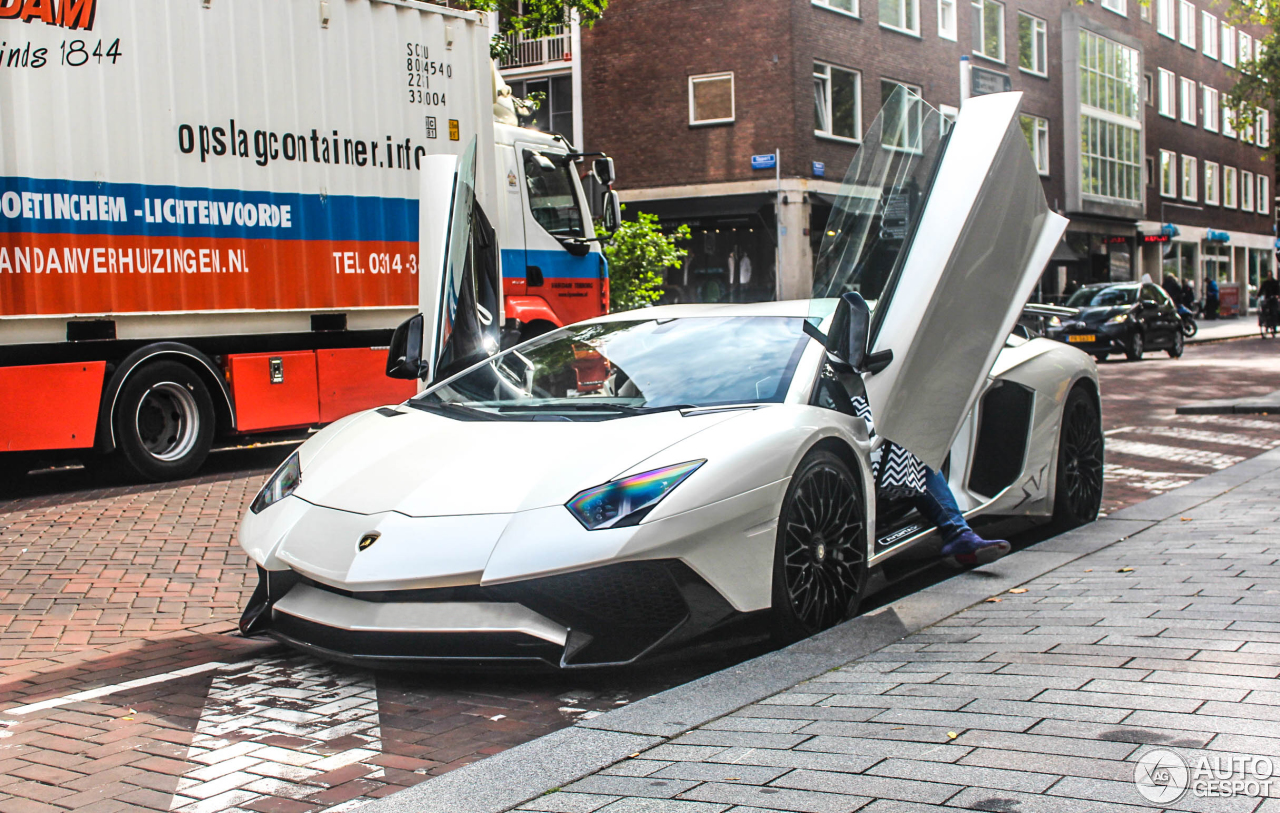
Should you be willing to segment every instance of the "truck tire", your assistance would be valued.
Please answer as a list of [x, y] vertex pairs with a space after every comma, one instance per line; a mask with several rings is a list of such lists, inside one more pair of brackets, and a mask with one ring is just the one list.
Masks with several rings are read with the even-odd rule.
[[207, 387], [198, 374], [183, 364], [172, 361], [156, 361], [145, 365], [132, 373], [121, 390], [112, 417], [117, 445], [130, 467], [142, 477], [151, 481], [179, 479], [194, 473], [205, 460], [212, 444], [215, 419], [212, 400]]

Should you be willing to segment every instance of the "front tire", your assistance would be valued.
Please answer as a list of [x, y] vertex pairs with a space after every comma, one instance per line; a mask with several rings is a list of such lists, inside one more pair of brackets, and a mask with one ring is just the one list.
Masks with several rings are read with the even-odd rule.
[[783, 501], [776, 541], [772, 592], [775, 632], [782, 641], [795, 641], [831, 627], [855, 614], [866, 585], [867, 563], [867, 536], [865, 503], [861, 485], [844, 461], [830, 451], [816, 450], [805, 456], [794, 474]]
[[121, 390], [113, 417], [117, 445], [130, 467], [143, 478], [152, 481], [179, 479], [193, 474], [204, 461], [212, 445], [215, 418], [211, 396], [203, 380], [186, 365], [171, 361], [159, 361], [147, 364], [134, 372]]
[[1145, 346], [1143, 334], [1139, 331], [1135, 330], [1132, 334], [1129, 341], [1126, 346], [1125, 353], [1128, 360], [1133, 361], [1137, 361], [1141, 359], [1145, 350]]
[[1175, 332], [1172, 345], [1167, 350], [1168, 355], [1172, 358], [1177, 359], [1183, 355], [1185, 347], [1185, 338], [1181, 332]]
[[1104, 438], [1097, 402], [1083, 387], [1077, 386], [1069, 394], [1063, 410], [1056, 469], [1053, 523], [1056, 528], [1063, 531], [1080, 526], [1096, 519], [1101, 503], [1103, 483]]
[[1192, 319], [1181, 319], [1181, 333], [1186, 338], [1192, 338], [1198, 333], [1198, 324]]

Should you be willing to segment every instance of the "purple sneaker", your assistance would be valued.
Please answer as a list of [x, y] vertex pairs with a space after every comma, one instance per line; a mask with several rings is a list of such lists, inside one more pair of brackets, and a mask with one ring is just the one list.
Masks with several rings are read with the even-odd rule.
[[956, 568], [976, 567], [994, 562], [1011, 552], [1011, 544], [1004, 540], [985, 540], [971, 530], [967, 529], [941, 547], [941, 553], [945, 562]]

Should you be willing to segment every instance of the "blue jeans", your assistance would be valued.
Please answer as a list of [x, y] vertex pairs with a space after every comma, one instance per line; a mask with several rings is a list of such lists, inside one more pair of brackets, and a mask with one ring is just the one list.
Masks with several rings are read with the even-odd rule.
[[950, 542], [964, 532], [970, 529], [945, 479], [932, 469], [926, 468], [925, 486], [926, 490], [913, 500], [913, 505], [924, 517], [938, 528], [942, 536], [944, 544]]

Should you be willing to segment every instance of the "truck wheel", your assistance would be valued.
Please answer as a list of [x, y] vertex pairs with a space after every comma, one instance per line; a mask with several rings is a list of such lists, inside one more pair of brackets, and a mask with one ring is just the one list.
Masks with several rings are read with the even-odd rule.
[[198, 375], [185, 365], [171, 361], [159, 361], [147, 364], [133, 373], [120, 392], [113, 417], [117, 445], [131, 467], [144, 478], [151, 481], [178, 479], [192, 474], [204, 461], [211, 447], [214, 430], [214, 414], [212, 400], [207, 387]]

